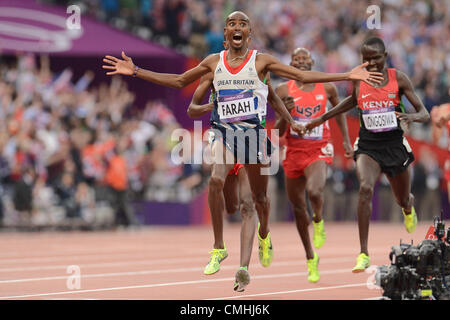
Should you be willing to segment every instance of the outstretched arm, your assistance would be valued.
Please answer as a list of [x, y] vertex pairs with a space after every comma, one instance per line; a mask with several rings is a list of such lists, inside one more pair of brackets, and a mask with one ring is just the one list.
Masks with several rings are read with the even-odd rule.
[[[343, 139], [343, 145], [345, 153], [345, 157], [349, 158], [353, 156], [353, 149], [349, 137], [347, 123], [346, 118], [344, 113], [341, 113], [336, 116], [336, 122], [341, 132]], [[325, 84], [325, 89], [327, 93], [328, 100], [331, 102], [332, 108], [336, 107], [339, 103], [338, 93], [336, 86], [330, 83]]]
[[256, 57], [259, 57], [267, 70], [276, 74], [279, 76], [299, 81], [303, 83], [332, 82], [336, 81], [357, 80], [365, 81], [370, 84], [375, 83], [379, 83], [383, 80], [382, 73], [376, 72], [370, 72], [365, 69], [369, 62], [367, 62], [356, 67], [349, 72], [332, 74], [314, 71], [302, 71], [294, 67], [283, 64], [276, 58], [267, 54], [261, 54]]
[[216, 54], [211, 55], [206, 58], [198, 65], [180, 75], [178, 74], [160, 73], [154, 72], [140, 68], [135, 65], [130, 57], [126, 56], [124, 52], [122, 52], [122, 59], [121, 59], [108, 55], [102, 60], [107, 64], [102, 66], [104, 69], [111, 70], [105, 74], [110, 75], [120, 74], [125, 75], [132, 75], [156, 84], [179, 89], [184, 87], [198, 79], [207, 73], [213, 71], [212, 66], [218, 59], [218, 55]]
[[212, 111], [214, 107], [213, 101], [207, 104], [201, 104], [206, 94], [211, 87], [212, 82], [213, 78], [212, 73], [209, 73], [201, 78], [199, 86], [195, 90], [193, 97], [189, 106], [187, 112], [190, 118], [197, 118], [207, 113]]

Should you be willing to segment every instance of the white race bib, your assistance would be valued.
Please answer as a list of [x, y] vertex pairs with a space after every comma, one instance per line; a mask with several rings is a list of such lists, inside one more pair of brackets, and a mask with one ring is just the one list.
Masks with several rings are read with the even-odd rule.
[[[301, 138], [309, 140], [321, 140], [323, 137], [323, 124], [320, 124], [322, 125], [316, 127], [311, 131], [308, 133], [304, 134]], [[310, 119], [294, 118], [295, 122], [304, 126], [306, 126], [306, 124], [310, 122]], [[299, 137], [297, 133], [291, 128], [290, 127], [290, 132], [291, 136], [298, 137]]]
[[377, 132], [390, 131], [395, 129], [398, 127], [396, 114], [395, 113], [395, 108], [382, 108], [378, 109], [371, 109], [363, 110], [362, 116], [364, 123], [366, 129], [372, 132]]
[[248, 119], [258, 115], [258, 110], [255, 109], [255, 99], [251, 91], [241, 93], [232, 95], [222, 96], [218, 98], [218, 113], [220, 120], [226, 122], [230, 122]]

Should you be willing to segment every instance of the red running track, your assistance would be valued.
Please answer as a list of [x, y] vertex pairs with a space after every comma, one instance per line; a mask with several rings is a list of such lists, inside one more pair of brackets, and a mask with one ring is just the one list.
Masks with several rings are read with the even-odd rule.
[[[383, 294], [380, 289], [367, 287], [367, 282], [375, 273], [352, 274], [351, 270], [359, 253], [358, 231], [356, 222], [348, 223], [325, 223], [327, 242], [319, 251], [321, 279], [317, 284], [307, 282], [307, 270], [304, 251], [293, 223], [274, 223], [270, 224], [274, 251], [274, 260], [269, 268], [262, 267], [258, 261], [256, 239], [250, 266], [251, 282], [243, 293], [233, 292], [234, 275], [239, 265], [239, 243], [240, 223], [225, 224], [225, 242], [230, 253], [217, 274], [208, 276], [203, 275], [203, 269], [208, 260], [213, 241], [211, 226], [149, 227], [131, 231], [14, 233], [6, 232], [0, 234], [0, 299], [44, 299], [94, 299], [185, 300], [236, 300], [240, 299], [261, 300], [327, 300], [334, 299], [353, 300], [378, 298]], [[408, 234], [402, 224], [372, 222], [370, 228], [369, 247], [372, 265], [389, 264], [388, 254], [392, 245], [397, 245], [400, 241], [417, 244], [424, 239], [431, 222], [421, 222], [414, 234]], [[74, 270], [79, 272], [78, 283], [73, 275]]]

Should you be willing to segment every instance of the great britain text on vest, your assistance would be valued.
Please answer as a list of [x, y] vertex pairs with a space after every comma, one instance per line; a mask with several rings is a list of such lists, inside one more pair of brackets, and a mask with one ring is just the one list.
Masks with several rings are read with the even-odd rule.
[[235, 85], [239, 85], [237, 86], [243, 85], [247, 85], [251, 86], [255, 85], [255, 81], [253, 80], [240, 80], [234, 79], [236, 80], [225, 80], [217, 81], [217, 86]]

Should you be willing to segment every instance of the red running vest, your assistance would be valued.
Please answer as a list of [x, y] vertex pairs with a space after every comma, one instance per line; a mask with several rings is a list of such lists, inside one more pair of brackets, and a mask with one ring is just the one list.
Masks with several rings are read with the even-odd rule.
[[361, 81], [358, 94], [357, 101], [360, 117], [360, 122], [361, 126], [359, 135], [361, 139], [372, 141], [397, 141], [402, 138], [403, 132], [400, 126], [400, 123], [396, 117], [395, 112], [404, 112], [399, 95], [399, 91], [396, 73], [396, 68], [387, 68], [388, 81], [384, 87], [376, 88], [366, 83]]
[[[294, 80], [291, 80], [287, 82], [288, 88], [288, 94], [294, 98], [295, 107], [291, 110], [290, 114], [295, 121], [305, 126], [310, 121], [320, 116], [326, 112], [327, 100], [327, 95], [323, 83], [316, 83], [314, 89], [310, 92], [303, 91], [299, 89]], [[286, 144], [288, 148], [304, 149], [318, 146], [322, 146], [329, 142], [330, 134], [330, 130], [327, 121], [320, 126], [317, 127], [310, 133], [300, 138], [288, 125], [286, 136]]]

